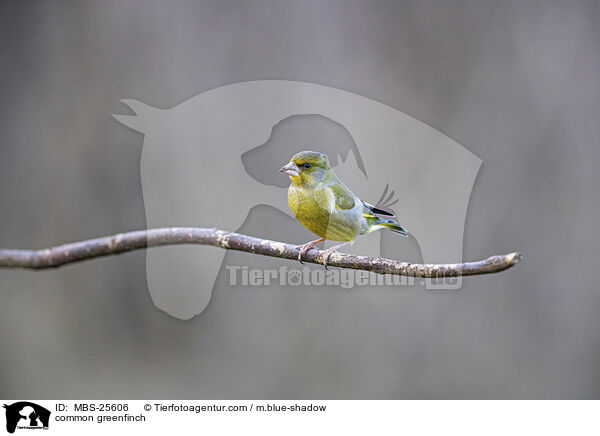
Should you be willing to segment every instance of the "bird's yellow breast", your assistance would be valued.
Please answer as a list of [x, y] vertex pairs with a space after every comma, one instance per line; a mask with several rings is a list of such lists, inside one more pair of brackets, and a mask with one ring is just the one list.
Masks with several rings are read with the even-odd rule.
[[299, 222], [309, 230], [320, 237], [335, 241], [347, 241], [354, 240], [357, 236], [357, 231], [355, 226], [351, 225], [336, 218], [339, 213], [335, 208], [335, 197], [332, 191], [325, 186], [310, 189], [292, 184], [288, 191], [288, 202], [290, 209]]

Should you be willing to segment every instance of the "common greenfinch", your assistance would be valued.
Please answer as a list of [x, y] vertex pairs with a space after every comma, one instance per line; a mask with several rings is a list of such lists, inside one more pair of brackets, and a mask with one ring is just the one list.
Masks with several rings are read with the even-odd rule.
[[406, 229], [398, 224], [393, 213], [374, 206], [361, 200], [335, 175], [325, 154], [313, 151], [303, 151], [294, 155], [289, 162], [279, 170], [290, 176], [291, 182], [288, 192], [288, 203], [292, 212], [301, 224], [320, 238], [299, 246], [298, 260], [302, 263], [302, 256], [317, 244], [326, 240], [344, 241], [324, 251], [323, 262], [326, 268], [329, 257], [336, 250], [353, 241], [358, 237], [376, 230], [388, 229], [404, 236], [408, 235]]

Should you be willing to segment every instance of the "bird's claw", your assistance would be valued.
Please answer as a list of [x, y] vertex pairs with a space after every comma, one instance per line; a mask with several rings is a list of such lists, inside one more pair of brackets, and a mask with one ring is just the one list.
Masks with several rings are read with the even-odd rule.
[[297, 248], [300, 250], [298, 256], [298, 260], [302, 265], [303, 263], [302, 258], [310, 249], [314, 248], [317, 243], [321, 241], [319, 240], [315, 241], [312, 241], [302, 245], [299, 245]]
[[328, 270], [328, 263], [330, 256], [340, 248], [351, 242], [347, 241], [340, 244], [331, 247], [325, 250], [324, 251], [322, 257], [323, 261], [323, 265], [324, 265], [326, 270]]
[[305, 254], [307, 250], [304, 245], [299, 246], [298, 247], [300, 250], [298, 256], [298, 261], [301, 263], [299, 264], [303, 264], [302, 258], [303, 254]]
[[328, 270], [328, 262], [329, 258], [333, 252], [337, 251], [336, 250], [328, 249], [324, 251], [323, 258], [323, 264], [326, 270]]

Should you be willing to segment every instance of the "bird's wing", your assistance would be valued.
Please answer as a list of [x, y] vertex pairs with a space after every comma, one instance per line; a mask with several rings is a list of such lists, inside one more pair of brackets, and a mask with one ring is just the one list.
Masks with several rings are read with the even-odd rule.
[[327, 187], [333, 192], [335, 200], [335, 208], [342, 210], [349, 210], [353, 208], [355, 204], [354, 195], [342, 182], [338, 181], [332, 184]]
[[371, 212], [375, 214], [380, 215], [392, 217], [396, 217], [395, 216], [394, 214], [390, 212], [376, 207], [368, 203], [363, 201], [364, 206]]

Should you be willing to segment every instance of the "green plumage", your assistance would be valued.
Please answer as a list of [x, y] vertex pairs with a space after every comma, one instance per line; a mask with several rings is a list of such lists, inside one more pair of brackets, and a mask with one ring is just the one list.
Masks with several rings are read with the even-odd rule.
[[377, 208], [362, 201], [349, 190], [336, 176], [329, 164], [327, 157], [323, 153], [304, 151], [293, 156], [290, 162], [282, 171], [289, 174], [292, 182], [288, 191], [288, 204], [295, 217], [309, 230], [322, 238], [334, 241], [354, 241], [357, 237], [375, 230], [387, 228], [401, 234], [406, 235], [407, 231], [394, 220], [380, 218], [376, 214], [394, 217], [391, 213]]

